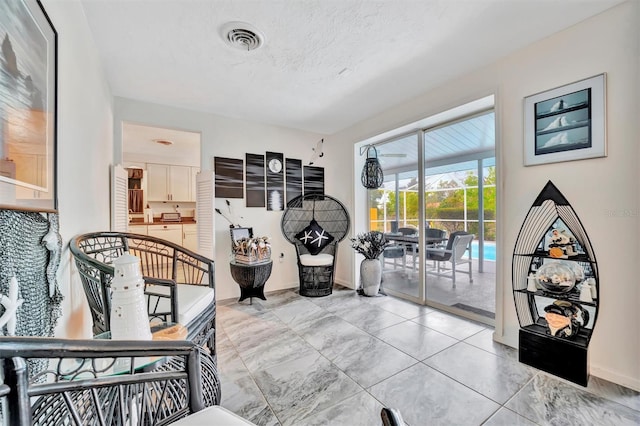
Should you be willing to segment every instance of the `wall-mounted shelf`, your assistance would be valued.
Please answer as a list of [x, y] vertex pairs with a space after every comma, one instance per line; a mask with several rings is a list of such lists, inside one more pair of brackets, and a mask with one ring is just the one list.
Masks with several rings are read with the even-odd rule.
[[[598, 306], [600, 302], [598, 268], [592, 246], [578, 217], [566, 199], [550, 180], [533, 203], [521, 228], [515, 245], [512, 264], [512, 282], [514, 299], [520, 327], [519, 344], [519, 360], [524, 363], [585, 386], [588, 380], [588, 347], [597, 318]], [[555, 262], [561, 264], [560, 268], [569, 269], [577, 276], [576, 285], [568, 291], [561, 292], [551, 284], [552, 290], [542, 287], [538, 281], [535, 290], [529, 284], [529, 276], [535, 276], [541, 268], [549, 268]], [[545, 311], [551, 306], [551, 314], [555, 310], [565, 312], [568, 306], [577, 312], [574, 316], [560, 316], [569, 324], [565, 330], [550, 327], [547, 318], [555, 317]], [[596, 284], [590, 300], [581, 299], [581, 290], [587, 280]], [[562, 244], [557, 242], [562, 238]]]

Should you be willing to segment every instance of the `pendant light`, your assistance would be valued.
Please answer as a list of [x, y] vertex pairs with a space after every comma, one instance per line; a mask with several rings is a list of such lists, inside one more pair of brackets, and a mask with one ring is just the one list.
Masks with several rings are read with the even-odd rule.
[[367, 154], [367, 158], [361, 174], [361, 181], [364, 187], [370, 189], [376, 189], [382, 186], [384, 177], [382, 169], [378, 159], [377, 149], [373, 145], [369, 145], [366, 150]]

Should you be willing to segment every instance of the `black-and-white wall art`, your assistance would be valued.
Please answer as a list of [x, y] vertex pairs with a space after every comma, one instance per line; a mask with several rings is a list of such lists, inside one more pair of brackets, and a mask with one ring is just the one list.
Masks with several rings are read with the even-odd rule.
[[286, 199], [287, 207], [294, 198], [302, 195], [302, 187], [303, 183], [302, 178], [302, 161], [297, 159], [291, 159], [287, 158], [285, 162], [286, 178]]
[[315, 194], [324, 194], [324, 168], [320, 167], [310, 166], [304, 166], [303, 173], [304, 171], [304, 195]]
[[284, 210], [284, 202], [285, 196], [284, 189], [284, 157], [282, 153], [266, 152], [266, 162], [267, 168], [266, 172], [267, 188], [267, 210], [272, 211], [280, 211]]
[[246, 170], [245, 174], [246, 188], [246, 207], [265, 207], [265, 155], [253, 154], [246, 153]]
[[530, 96], [525, 98], [524, 108], [525, 136], [525, 166], [601, 157], [607, 156], [606, 137], [606, 113], [605, 74], [596, 76]]
[[239, 159], [226, 158], [222, 157], [214, 157], [215, 185], [215, 198], [244, 198], [244, 182], [243, 177], [244, 167], [243, 160]]

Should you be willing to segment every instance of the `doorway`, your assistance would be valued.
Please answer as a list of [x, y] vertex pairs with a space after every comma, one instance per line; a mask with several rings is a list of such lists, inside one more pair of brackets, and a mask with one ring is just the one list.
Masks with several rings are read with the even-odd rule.
[[127, 207], [129, 215], [129, 232], [133, 232], [154, 235], [197, 252], [196, 175], [200, 170], [201, 158], [201, 133], [128, 122], [123, 122], [122, 134], [123, 165], [128, 174], [128, 194]]

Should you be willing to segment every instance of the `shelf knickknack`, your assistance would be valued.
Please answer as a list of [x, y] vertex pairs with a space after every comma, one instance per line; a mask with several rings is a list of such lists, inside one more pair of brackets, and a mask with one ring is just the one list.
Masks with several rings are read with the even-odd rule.
[[588, 347], [596, 321], [599, 301], [599, 288], [598, 270], [594, 252], [585, 230], [575, 212], [567, 200], [550, 180], [533, 203], [520, 230], [514, 249], [512, 265], [512, 281], [515, 306], [520, 326], [519, 339], [519, 361], [586, 387], [588, 380]]

